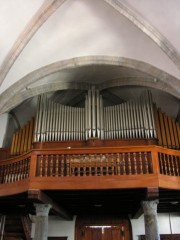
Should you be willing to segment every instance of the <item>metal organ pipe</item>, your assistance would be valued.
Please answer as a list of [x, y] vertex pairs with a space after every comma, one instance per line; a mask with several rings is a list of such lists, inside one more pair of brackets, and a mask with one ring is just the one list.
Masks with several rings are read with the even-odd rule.
[[69, 106], [65, 106], [58, 103], [55, 103], [43, 95], [38, 98], [35, 128], [34, 141], [58, 141], [81, 140], [86, 140], [90, 138], [109, 139], [132, 138], [156, 138], [155, 118], [154, 113], [152, 97], [151, 93], [147, 91], [138, 99], [113, 106], [107, 106], [103, 107], [103, 100], [98, 90], [93, 87], [88, 93], [85, 99], [85, 108], [78, 108]]

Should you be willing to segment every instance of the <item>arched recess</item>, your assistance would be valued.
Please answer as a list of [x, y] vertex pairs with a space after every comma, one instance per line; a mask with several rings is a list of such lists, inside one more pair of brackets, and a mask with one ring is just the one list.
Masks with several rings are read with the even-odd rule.
[[116, 216], [109, 216], [103, 215], [105, 216], [101, 216], [97, 215], [99, 216], [79, 216], [76, 218], [75, 231], [75, 240], [89, 240], [96, 239], [103, 240], [107, 239], [116, 240], [132, 240], [132, 231], [131, 224], [128, 218], [124, 217]]
[[[169, 74], [147, 63], [128, 58], [108, 56], [86, 56], [84, 57], [80, 57], [59, 61], [43, 67], [32, 72], [27, 75], [14, 84], [1, 94], [0, 99], [0, 114], [9, 111], [22, 102], [27, 99], [31, 97], [36, 96], [42, 93], [60, 90], [63, 89], [89, 89], [91, 83], [87, 81], [84, 81], [84, 76], [77, 80], [75, 75], [74, 77], [72, 73], [71, 81], [67, 82], [62, 79], [53, 82], [53, 74], [58, 73], [72, 71], [77, 68], [80, 72], [84, 67], [94, 67], [95, 72], [97, 66], [123, 68], [127, 69], [127, 76], [125, 75], [122, 77], [120, 73], [119, 78], [114, 79], [110, 78], [104, 82], [96, 83], [97, 87], [101, 90], [108, 87], [121, 86], [131, 85], [152, 87], [166, 92], [178, 98], [179, 98], [180, 94], [180, 81], [176, 78]], [[135, 71], [139, 73], [143, 74], [143, 77], [133, 76], [134, 75], [129, 76], [128, 72]], [[44, 78], [46, 78], [46, 82], [42, 82]], [[35, 87], [33, 87], [33, 83], [37, 83]], [[51, 81], [48, 81], [48, 78], [51, 78]], [[88, 74], [86, 72], [86, 77]], [[40, 82], [38, 86], [38, 81]]]

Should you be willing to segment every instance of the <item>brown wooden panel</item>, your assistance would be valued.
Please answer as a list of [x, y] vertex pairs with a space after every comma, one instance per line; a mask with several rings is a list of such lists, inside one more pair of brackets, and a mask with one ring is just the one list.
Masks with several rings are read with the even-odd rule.
[[175, 143], [175, 148], [179, 148], [178, 134], [175, 121], [173, 119], [172, 121], [173, 128]]
[[178, 141], [179, 145], [178, 145], [180, 149], [180, 126], [177, 122], [176, 124], [177, 133]]
[[164, 114], [161, 112], [159, 112], [160, 125], [161, 129], [162, 139], [162, 146], [167, 146], [166, 134], [165, 130], [164, 119]]
[[168, 120], [170, 132], [172, 145], [172, 148], [175, 148], [175, 140], [173, 128], [172, 120], [169, 116], [168, 119]]
[[160, 109], [155, 108], [155, 120], [156, 124], [157, 136], [159, 145], [162, 146], [162, 137], [161, 133], [160, 122], [159, 116], [160, 112], [159, 114]]

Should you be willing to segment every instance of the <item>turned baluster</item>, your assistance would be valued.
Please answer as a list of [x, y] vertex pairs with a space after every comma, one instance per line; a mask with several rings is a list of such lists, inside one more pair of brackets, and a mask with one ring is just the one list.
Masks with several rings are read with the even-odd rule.
[[112, 152], [110, 160], [111, 162], [110, 161], [111, 167], [111, 174], [114, 175], [115, 174], [115, 170], [114, 159], [114, 154]]
[[169, 155], [167, 155], [167, 166], [168, 172], [170, 176], [172, 175], [171, 172], [171, 167]]
[[123, 173], [121, 174], [126, 175], [127, 174], [126, 171], [125, 156], [125, 153], [122, 153], [121, 157], [122, 155], [122, 159], [121, 161], [122, 169]]
[[53, 173], [53, 158], [54, 158], [52, 154], [50, 157], [50, 170], [49, 170], [51, 178], [54, 174]]
[[28, 177], [29, 177], [30, 167], [30, 163], [31, 159], [29, 157], [27, 160], [27, 166], [26, 170], [27, 168], [26, 175]]
[[[69, 162], [70, 160], [70, 176], [75, 176], [75, 164], [74, 160], [73, 155], [71, 156]], [[68, 161], [66, 157], [66, 163]]]
[[23, 173], [23, 179], [25, 179], [27, 175], [26, 176], [27, 172], [27, 167], [26, 162], [27, 164], [27, 159], [25, 159], [21, 161], [22, 165]]
[[106, 154], [106, 175], [109, 175], [109, 154]]
[[59, 175], [59, 156], [57, 153], [56, 157], [55, 166], [55, 176], [58, 177]]
[[118, 152], [116, 155], [116, 174], [118, 175], [122, 174], [120, 172], [120, 163], [121, 165], [120, 160], [120, 155]]
[[98, 170], [97, 172], [98, 166], [98, 159], [96, 153], [94, 156], [94, 175], [97, 176], [98, 174]]
[[12, 170], [11, 164], [8, 164], [8, 171], [7, 178], [7, 182], [11, 182], [11, 168]]
[[137, 172], [137, 164], [136, 153], [134, 151], [133, 155], [133, 159], [134, 169], [134, 173], [136, 176]]
[[179, 176], [179, 168], [178, 159], [177, 158], [179, 157], [175, 156], [176, 169], [175, 167], [177, 176]]
[[168, 174], [167, 161], [166, 156], [167, 155], [163, 154], [164, 162], [164, 167], [166, 176]]
[[103, 163], [104, 159], [103, 161], [103, 156], [104, 155], [100, 154], [100, 175], [104, 176], [103, 175]]
[[18, 173], [17, 172], [18, 175], [18, 179], [17, 177], [18, 181], [22, 179], [23, 177], [22, 168], [22, 164], [20, 160], [18, 163], [17, 161], [17, 167]]
[[160, 173], [163, 174], [164, 174], [164, 167], [163, 160], [162, 153], [160, 153], [158, 154], [160, 166]]
[[132, 173], [131, 162], [131, 154], [132, 153], [128, 152], [128, 167], [129, 175], [133, 174]]
[[8, 165], [6, 165], [8, 164], [4, 165], [4, 179], [3, 183], [6, 183], [7, 181], [7, 177], [8, 169]]
[[78, 176], [82, 175], [81, 174], [81, 166], [80, 155], [77, 156], [78, 163], [77, 164]]
[[170, 160], [172, 168], [172, 175], [175, 176], [176, 175], [175, 170], [175, 165], [174, 156], [170, 155], [169, 158], [170, 156]]
[[40, 167], [39, 172], [39, 176], [42, 177], [43, 175], [43, 155], [40, 156], [40, 160], [39, 169]]
[[140, 174], [143, 174], [143, 169], [142, 158], [142, 154], [143, 153], [139, 152], [139, 166]]
[[90, 154], [89, 159], [89, 175], [92, 176], [92, 156]]
[[149, 173], [148, 160], [147, 156], [147, 152], [144, 152], [145, 168], [145, 173], [149, 174], [147, 173]]
[[20, 161], [20, 163], [21, 175], [21, 179], [24, 179], [26, 176], [25, 161], [26, 160], [24, 160]]
[[83, 176], [86, 176], [87, 175], [86, 170], [86, 162], [85, 155], [82, 156], [83, 172]]
[[47, 177], [48, 173], [48, 155], [46, 155], [45, 158], [45, 167], [44, 176]]
[[70, 157], [68, 154], [65, 158], [65, 155], [62, 155], [61, 158], [61, 162], [60, 173], [61, 177], [64, 177], [65, 173], [64, 175], [65, 171], [65, 165], [66, 167], [66, 176], [69, 176], [70, 172]]

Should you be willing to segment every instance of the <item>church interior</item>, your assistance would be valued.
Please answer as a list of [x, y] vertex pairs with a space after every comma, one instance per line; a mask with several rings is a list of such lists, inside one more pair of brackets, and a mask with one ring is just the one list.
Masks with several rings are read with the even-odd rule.
[[180, 239], [180, 68], [180, 1], [153, 0], [34, 0], [1, 0], [0, 5], [0, 23], [1, 27], [0, 40], [0, 201], [0, 240], [127, 240]]

